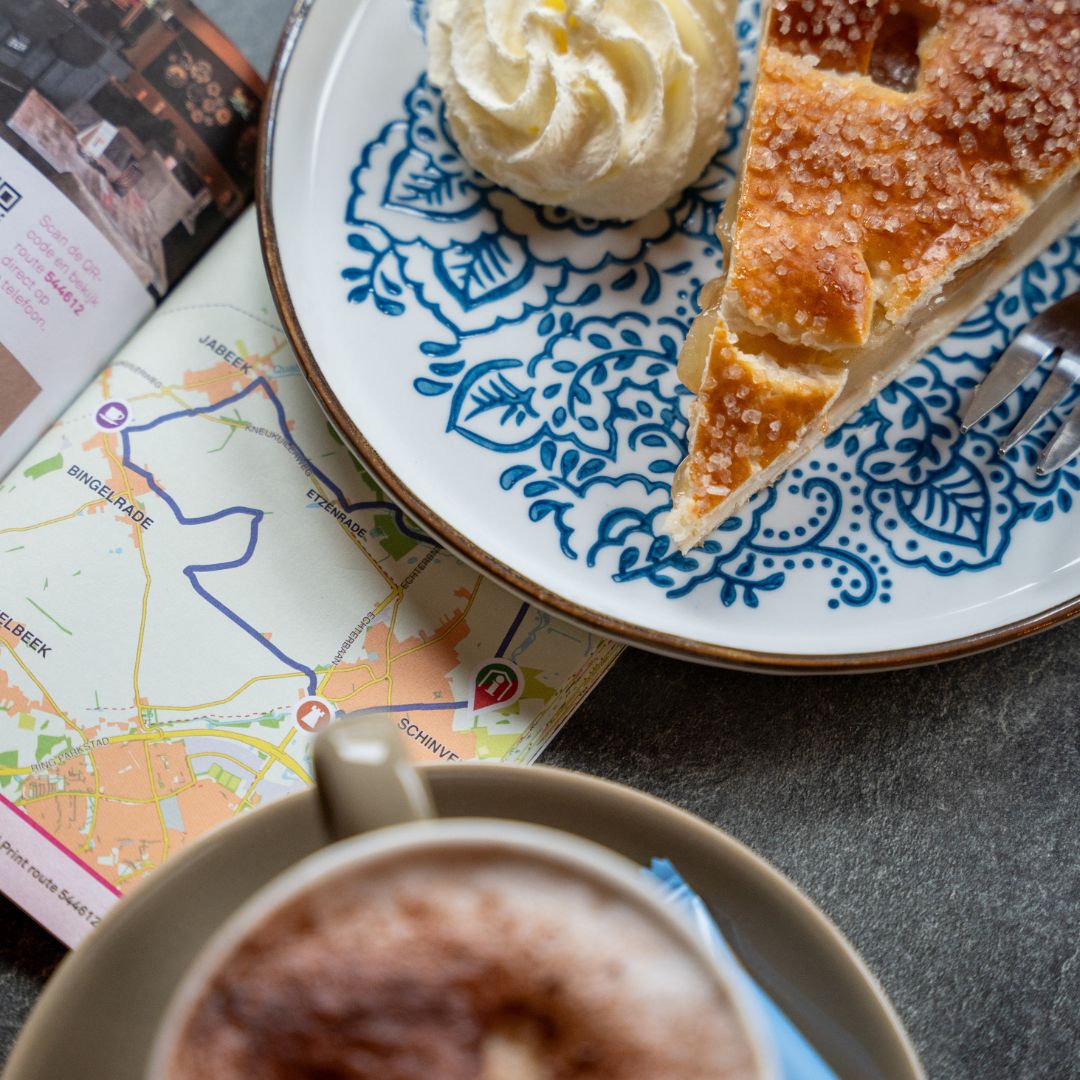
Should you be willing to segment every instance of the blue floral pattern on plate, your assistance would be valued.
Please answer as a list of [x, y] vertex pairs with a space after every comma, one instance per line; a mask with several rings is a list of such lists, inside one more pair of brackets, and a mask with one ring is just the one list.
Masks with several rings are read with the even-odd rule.
[[[1030, 401], [1038, 380], [997, 409], [988, 423], [960, 438], [959, 416], [966, 397], [1024, 321], [1080, 285], [1080, 228], [1060, 240], [901, 380], [888, 387], [819, 449], [690, 555], [679, 555], [655, 526], [670, 503], [670, 478], [685, 452], [687, 392], [676, 376], [677, 353], [695, 311], [698, 290], [723, 264], [713, 230], [734, 183], [759, 21], [757, 3], [742, 3], [738, 25], [744, 74], [724, 145], [702, 177], [673, 204], [631, 224], [599, 223], [553, 208], [527, 204], [473, 172], [461, 158], [448, 132], [439, 95], [421, 73], [396, 116], [361, 150], [344, 219], [354, 259], [341, 273], [348, 302], [372, 305], [387, 319], [407, 315], [425, 326], [415, 392], [445, 401], [446, 432], [506, 461], [499, 481], [504, 499], [523, 500], [522, 513], [550, 533], [551, 549], [607, 574], [615, 583], [644, 579], [672, 598], [711, 588], [722, 605], [758, 606], [797, 575], [816, 575], [829, 608], [891, 602], [897, 565], [941, 576], [980, 571], [1001, 564], [1018, 522], [1070, 513], [1080, 491], [1080, 474], [1074, 466], [1042, 479], [1034, 474], [1037, 438], [998, 459], [995, 446]], [[528, 357], [509, 353], [499, 330], [510, 325], [527, 329], [536, 346]], [[424, 0], [410, 0], [410, 21], [420, 33], [426, 16]], [[1035, 435], [1054, 430], [1068, 402]]]

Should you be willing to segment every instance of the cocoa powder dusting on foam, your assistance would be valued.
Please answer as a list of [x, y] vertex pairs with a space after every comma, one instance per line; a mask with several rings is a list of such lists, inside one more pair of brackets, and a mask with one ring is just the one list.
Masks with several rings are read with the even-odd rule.
[[386, 862], [357, 875], [346, 875], [301, 898], [254, 932], [227, 958], [188, 1018], [169, 1080], [226, 1080], [255, 1077], [265, 1080], [650, 1080], [668, 1076], [688, 1080], [732, 1080], [753, 1075], [750, 1053], [725, 997], [661, 928], [613, 895], [530, 861], [480, 854]]

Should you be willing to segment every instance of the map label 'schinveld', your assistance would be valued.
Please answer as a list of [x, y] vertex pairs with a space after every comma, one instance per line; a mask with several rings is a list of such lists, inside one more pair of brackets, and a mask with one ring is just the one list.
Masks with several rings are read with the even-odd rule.
[[403, 716], [398, 723], [399, 730], [425, 748], [435, 759], [455, 761], [460, 760], [460, 756], [444, 745], [419, 725], [412, 721], [409, 716]]

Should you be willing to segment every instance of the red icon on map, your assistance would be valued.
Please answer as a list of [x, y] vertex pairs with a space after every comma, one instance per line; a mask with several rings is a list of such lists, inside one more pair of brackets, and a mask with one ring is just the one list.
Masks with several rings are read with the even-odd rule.
[[310, 732], [316, 732], [327, 726], [335, 715], [335, 707], [323, 698], [312, 696], [303, 699], [296, 704], [293, 711], [294, 720], [301, 729]]
[[493, 659], [482, 666], [475, 675], [472, 704], [472, 712], [478, 713], [494, 709], [501, 709], [510, 706], [520, 697], [524, 687], [524, 676], [516, 664], [504, 659]]

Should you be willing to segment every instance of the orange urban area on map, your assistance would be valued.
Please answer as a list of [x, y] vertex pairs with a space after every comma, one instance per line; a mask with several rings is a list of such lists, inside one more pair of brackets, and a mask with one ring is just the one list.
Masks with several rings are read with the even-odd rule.
[[[229, 785], [229, 774], [195, 776], [197, 754], [189, 758], [182, 740], [202, 736], [222, 740], [239, 739], [266, 755], [266, 768], [279, 761], [307, 783], [311, 780], [303, 766], [286, 752], [298, 732], [293, 727], [278, 745], [246, 732], [186, 727], [174, 734], [142, 724], [140, 714], [76, 728], [45, 694], [34, 701], [10, 684], [7, 673], [0, 670], [0, 702], [11, 716], [52, 714], [64, 722], [76, 737], [78, 752], [54, 765], [45, 757], [23, 781], [16, 802], [40, 825], [112, 883], [124, 889], [185, 844], [261, 800], [255, 775], [244, 787], [245, 796]], [[418, 731], [437, 730], [439, 745], [465, 759], [477, 753], [477, 731], [451, 732], [449, 722], [454, 710], [449, 672], [461, 663], [455, 648], [468, 636], [467, 614], [482, 580], [478, 578], [472, 593], [460, 589], [461, 608], [428, 638], [397, 639], [385, 624], [375, 624], [363, 641], [369, 660], [328, 672], [319, 694], [346, 709], [385, 705], [390, 678], [407, 687], [420, 687], [436, 701], [446, 700], [448, 711], [425, 712]], [[162, 802], [174, 799], [185, 829], [170, 828], [163, 815]], [[531, 692], [548, 698], [555, 693], [527, 669]], [[16, 657], [24, 646], [6, 629], [0, 635]], [[429, 757], [415, 737], [409, 741], [416, 757]], [[202, 756], [229, 760], [228, 752], [216, 749]], [[232, 759], [239, 772], [250, 772], [250, 766]], [[106, 864], [90, 853], [108, 853]]]
[[[155, 705], [139, 689], [139, 662], [151, 583], [146, 553], [161, 531], [149, 534], [104, 498], [88, 498], [62, 517], [18, 530], [41, 527], [82, 515], [114, 515], [141, 561], [146, 582], [133, 678], [133, 704], [111, 703], [93, 708], [79, 701], [77, 725], [44, 686], [27, 645], [8, 628], [0, 628], [0, 639], [22, 672], [19, 684], [37, 686], [38, 697], [28, 697], [0, 668], [0, 704], [13, 720], [54, 717], [37, 741], [37, 761], [1, 771], [17, 775], [18, 789], [8, 793], [30, 817], [112, 884], [124, 890], [188, 842], [263, 800], [259, 786], [274, 765], [295, 787], [312, 782], [303, 762], [308, 735], [295, 726], [284, 700], [279, 715], [253, 714], [247, 727], [213, 726], [197, 712], [205, 707], [214, 718], [228, 717], [228, 700], [183, 708], [183, 720], [160, 720], [159, 713], [174, 706]], [[386, 705], [393, 701], [423, 700], [428, 711], [418, 713], [408, 740], [417, 757], [431, 756], [430, 733], [435, 730], [443, 756], [475, 757], [482, 730], [453, 732], [451, 722], [456, 706], [450, 674], [463, 663], [458, 648], [470, 633], [468, 618], [484, 579], [461, 566], [462, 585], [453, 590], [454, 607], [430, 629], [401, 638], [394, 627], [406, 590], [373, 561], [357, 536], [349, 537], [385, 579], [387, 595], [372, 606], [390, 617], [374, 620], [354, 646], [359, 662], [316, 666], [317, 694], [345, 710]], [[279, 389], [268, 376], [275, 348], [266, 355], [244, 357], [243, 371], [230, 362], [185, 372], [181, 383], [141, 397], [175, 399], [182, 410], [191, 406], [179, 396], [197, 394], [209, 405], [224, 402], [262, 375], [267, 398]], [[131, 504], [153, 493], [145, 477], [126, 467], [119, 433], [98, 432], [80, 444], [83, 461], [92, 460], [99, 478]], [[556, 693], [529, 670], [530, 695], [549, 700]], [[252, 683], [296, 674], [268, 675], [248, 672], [235, 697]], [[190, 587], [189, 582], [153, 582], [157, 600], [161, 589]], [[109, 398], [111, 372], [105, 371], [98, 385]], [[280, 775], [271, 795], [284, 791]], [[207, 412], [202, 419], [221, 422]]]

